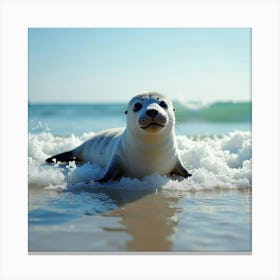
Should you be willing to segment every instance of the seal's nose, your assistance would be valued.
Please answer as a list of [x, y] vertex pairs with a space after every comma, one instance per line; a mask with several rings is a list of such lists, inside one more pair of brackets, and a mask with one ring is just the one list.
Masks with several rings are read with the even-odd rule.
[[146, 113], [149, 117], [154, 118], [158, 113], [159, 112], [155, 109], [148, 109], [146, 112]]

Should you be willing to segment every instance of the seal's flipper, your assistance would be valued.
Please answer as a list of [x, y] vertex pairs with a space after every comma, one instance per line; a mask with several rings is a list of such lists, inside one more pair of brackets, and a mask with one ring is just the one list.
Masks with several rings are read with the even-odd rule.
[[98, 179], [94, 180], [94, 181], [102, 183], [105, 182], [115, 179], [121, 176], [121, 169], [122, 171], [121, 164], [121, 160], [118, 158], [120, 157], [115, 156], [112, 160], [109, 166], [102, 177]]
[[69, 151], [67, 152], [63, 152], [65, 153], [58, 154], [47, 159], [46, 158], [46, 162], [50, 163], [61, 162], [67, 162], [72, 161], [76, 159], [75, 156], [75, 155], [74, 151]]
[[193, 175], [189, 173], [183, 165], [181, 161], [179, 160], [178, 160], [174, 169], [172, 170], [171, 175], [173, 174], [181, 176], [187, 178]]

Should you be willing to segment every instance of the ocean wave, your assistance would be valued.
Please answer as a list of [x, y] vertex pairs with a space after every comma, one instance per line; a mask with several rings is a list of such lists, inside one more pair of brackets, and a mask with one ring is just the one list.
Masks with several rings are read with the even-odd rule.
[[[177, 122], [189, 122], [193, 121], [214, 122], [251, 122], [251, 118], [252, 106], [251, 102], [235, 102], [231, 101], [227, 102], [212, 102], [214, 103], [192, 102], [184, 103], [175, 100], [173, 103], [176, 110], [175, 113]], [[35, 104], [29, 104], [29, 111], [31, 119], [37, 117], [42, 120], [48, 120], [57, 117], [71, 118], [73, 116], [81, 118], [89, 118], [97, 117], [99, 118], [103, 115], [114, 117], [122, 116], [128, 104], [123, 103], [117, 104], [111, 103], [106, 104], [45, 104], [41, 105]]]
[[200, 121], [213, 122], [251, 122], [252, 110], [250, 102], [224, 102], [206, 103], [190, 102], [185, 104], [174, 100], [174, 106], [176, 109], [176, 120], [179, 122]]
[[74, 148], [94, 135], [94, 132], [89, 133], [85, 133], [80, 136], [72, 135], [69, 137], [55, 136], [50, 132], [44, 132], [37, 134], [29, 133], [29, 166], [28, 179], [29, 187], [36, 187], [62, 191], [88, 188], [92, 189], [105, 188], [110, 188], [134, 191], [137, 190], [152, 190], [163, 189], [171, 191], [200, 191], [222, 189], [238, 189], [251, 188], [252, 184], [252, 159], [251, 132], [236, 131], [222, 136], [193, 137], [177, 136], [178, 148], [183, 161], [188, 170], [192, 173], [192, 177], [185, 179], [175, 177], [171, 178], [157, 174], [153, 174], [141, 179], [122, 178], [118, 181], [109, 182], [102, 185], [93, 181], [98, 176], [103, 172], [103, 169], [95, 164], [88, 163], [78, 166], [73, 162], [66, 165], [51, 165], [45, 164], [45, 159], [54, 154]]

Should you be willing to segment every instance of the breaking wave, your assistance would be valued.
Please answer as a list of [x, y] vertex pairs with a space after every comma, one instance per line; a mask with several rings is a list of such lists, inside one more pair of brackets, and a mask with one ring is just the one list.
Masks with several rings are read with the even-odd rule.
[[220, 189], [240, 189], [251, 188], [252, 184], [252, 153], [251, 132], [235, 131], [222, 136], [193, 137], [177, 136], [178, 147], [183, 161], [188, 170], [192, 173], [192, 177], [185, 179], [175, 177], [171, 178], [157, 174], [153, 174], [140, 179], [123, 178], [119, 181], [108, 182], [102, 185], [93, 181], [93, 179], [100, 175], [104, 170], [95, 164], [87, 163], [78, 167], [74, 161], [66, 165], [51, 165], [45, 164], [45, 159], [52, 155], [69, 150], [77, 146], [94, 135], [95, 132], [85, 133], [80, 136], [72, 135], [68, 137], [54, 135], [50, 132], [35, 133], [29, 133], [29, 172], [28, 177], [29, 187], [36, 187], [50, 189], [58, 191], [73, 190], [83, 188], [111, 188], [129, 190], [155, 190], [160, 189], [186, 191], [200, 191]]

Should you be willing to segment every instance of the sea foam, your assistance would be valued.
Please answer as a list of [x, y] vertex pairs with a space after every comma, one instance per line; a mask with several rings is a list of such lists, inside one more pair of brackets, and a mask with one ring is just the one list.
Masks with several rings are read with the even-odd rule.
[[185, 179], [177, 177], [171, 178], [157, 174], [152, 174], [142, 179], [122, 178], [118, 181], [114, 181], [103, 184], [95, 183], [94, 179], [102, 174], [103, 170], [98, 165], [89, 163], [77, 166], [75, 162], [71, 162], [66, 165], [53, 165], [45, 164], [45, 159], [55, 154], [72, 149], [80, 144], [94, 135], [94, 133], [85, 133], [80, 136], [72, 135], [69, 137], [55, 136], [50, 132], [44, 132], [37, 134], [29, 133], [29, 157], [28, 161], [29, 167], [28, 181], [30, 187], [37, 187], [56, 190], [70, 190], [84, 188], [111, 188], [129, 190], [156, 190], [160, 188], [167, 190], [192, 191], [199, 191], [219, 189], [238, 189], [251, 188], [252, 182], [252, 144], [250, 132], [236, 131], [222, 136], [195, 137], [177, 136], [178, 148], [183, 161], [189, 172], [192, 173], [192, 177]]

